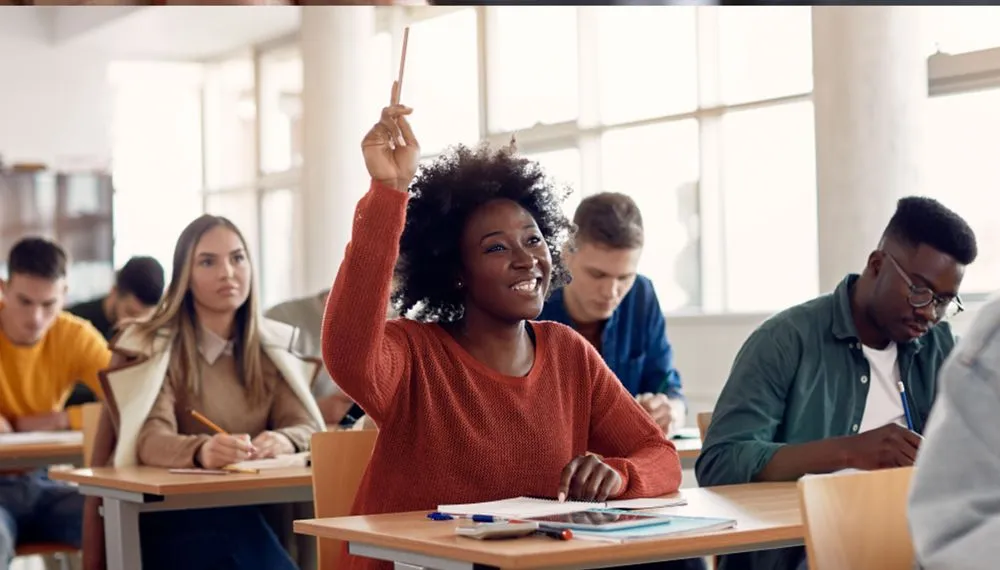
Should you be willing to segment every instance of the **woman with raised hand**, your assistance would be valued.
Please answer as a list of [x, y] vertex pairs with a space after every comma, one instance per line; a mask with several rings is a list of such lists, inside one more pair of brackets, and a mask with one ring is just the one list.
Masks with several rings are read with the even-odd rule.
[[[438, 504], [482, 501], [526, 495], [601, 501], [611, 498], [660, 496], [677, 490], [682, 476], [676, 450], [616, 379], [589, 343], [567, 326], [549, 322], [534, 322], [551, 287], [563, 285], [568, 276], [558, 251], [573, 228], [559, 207], [563, 196], [532, 161], [516, 156], [512, 149], [454, 147], [415, 176], [420, 147], [405, 117], [413, 111], [403, 105], [390, 105], [362, 141], [362, 152], [373, 182], [356, 209], [352, 237], [326, 306], [323, 336], [323, 357], [331, 374], [381, 429], [353, 509], [359, 515], [435, 508]], [[385, 320], [394, 270], [399, 284], [392, 296], [396, 308], [413, 319]], [[348, 568], [379, 564], [350, 556]]]

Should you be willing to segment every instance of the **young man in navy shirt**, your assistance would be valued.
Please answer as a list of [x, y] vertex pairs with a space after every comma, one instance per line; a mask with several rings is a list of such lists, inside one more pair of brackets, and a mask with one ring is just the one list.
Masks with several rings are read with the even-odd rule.
[[551, 295], [538, 319], [561, 322], [574, 328], [596, 347], [608, 365], [627, 389], [667, 434], [684, 425], [686, 412], [680, 377], [673, 364], [672, 350], [666, 334], [664, 317], [651, 281], [636, 272], [644, 241], [642, 215], [633, 200], [624, 194], [607, 192], [584, 198], [573, 216], [577, 229], [572, 249], [565, 255], [573, 282]]

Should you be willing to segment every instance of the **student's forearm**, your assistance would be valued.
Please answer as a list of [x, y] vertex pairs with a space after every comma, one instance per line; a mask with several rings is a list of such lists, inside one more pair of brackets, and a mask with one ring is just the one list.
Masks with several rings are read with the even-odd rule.
[[354, 403], [343, 394], [339, 393], [320, 399], [317, 403], [323, 417], [327, 425], [336, 425], [343, 419]]
[[21, 416], [15, 419], [14, 424], [14, 430], [20, 432], [43, 431], [60, 431], [70, 429], [70, 424], [69, 415], [64, 411], [50, 413]]
[[784, 446], [776, 451], [766, 466], [753, 477], [754, 482], [777, 481], [793, 481], [807, 474], [827, 473], [850, 467], [850, 458], [843, 443], [844, 438], [832, 438], [814, 442]]

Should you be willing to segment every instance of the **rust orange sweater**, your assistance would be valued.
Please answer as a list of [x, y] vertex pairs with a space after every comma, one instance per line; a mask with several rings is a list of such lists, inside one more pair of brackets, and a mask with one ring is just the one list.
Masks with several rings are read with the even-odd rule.
[[[356, 515], [434, 509], [438, 504], [482, 501], [525, 495], [555, 497], [562, 468], [575, 456], [591, 451], [600, 455], [624, 477], [624, 498], [657, 496], [678, 490], [682, 474], [675, 448], [617, 380], [593, 347], [570, 328], [551, 322], [532, 323], [536, 336], [535, 361], [527, 377], [507, 377], [471, 357], [441, 326], [402, 319], [385, 321], [391, 277], [405, 220], [407, 195], [375, 183], [357, 206], [352, 236], [326, 307], [322, 340], [324, 360], [333, 378], [377, 423], [381, 431], [353, 507]], [[348, 568], [389, 567], [372, 560], [349, 557]]]

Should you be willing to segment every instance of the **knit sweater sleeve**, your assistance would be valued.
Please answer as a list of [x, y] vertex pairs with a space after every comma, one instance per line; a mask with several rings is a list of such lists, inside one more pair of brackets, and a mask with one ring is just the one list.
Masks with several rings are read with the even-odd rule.
[[623, 492], [618, 498], [654, 497], [678, 491], [681, 481], [681, 469], [679, 457], [673, 444], [663, 436], [663, 432], [635, 401], [589, 343], [585, 343], [587, 352], [587, 362], [592, 380], [590, 433], [588, 449], [604, 457], [604, 462], [621, 474], [623, 481]]
[[351, 237], [325, 308], [322, 331], [322, 352], [325, 365], [342, 390], [352, 398], [379, 425], [390, 409], [396, 391], [404, 377], [408, 374], [411, 351], [403, 325], [386, 321], [386, 308], [389, 301], [392, 273], [398, 255], [399, 241], [405, 222], [407, 194], [373, 181], [369, 190], [357, 205]]

